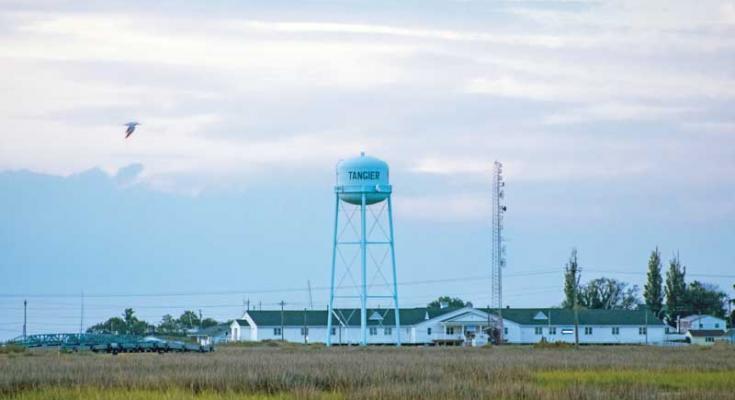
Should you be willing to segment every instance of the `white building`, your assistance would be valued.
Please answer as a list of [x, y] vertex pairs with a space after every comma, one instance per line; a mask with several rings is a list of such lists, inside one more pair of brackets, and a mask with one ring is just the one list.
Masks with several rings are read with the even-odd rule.
[[718, 341], [729, 342], [730, 340], [727, 331], [726, 320], [709, 315], [703, 315], [697, 314], [684, 317], [679, 319], [677, 329], [680, 333], [685, 335], [685, 340], [691, 344], [704, 345], [711, 345]]
[[206, 346], [225, 342], [230, 340], [230, 336], [231, 330], [228, 324], [223, 323], [187, 334], [187, 336], [195, 338], [198, 344]]
[[689, 343], [699, 345], [712, 345], [716, 342], [730, 342], [729, 338], [725, 330], [717, 329], [690, 329], [686, 334], [686, 339]]
[[685, 334], [690, 330], [719, 330], [726, 331], [726, 320], [709, 315], [696, 314], [681, 318], [680, 317], [678, 329], [680, 333]]
[[[400, 310], [401, 325], [400, 329], [401, 343], [411, 345], [469, 344], [483, 341], [489, 328], [496, 329], [501, 325], [497, 310], [466, 308], [412, 308]], [[239, 341], [281, 340], [303, 343], [325, 343], [327, 332], [327, 310], [297, 311], [266, 310], [245, 312], [241, 319], [234, 320], [230, 326], [230, 340]], [[654, 344], [666, 342], [665, 325], [651, 313], [643, 310], [579, 310], [579, 339], [582, 344]], [[505, 342], [516, 344], [532, 344], [542, 341], [575, 343], [573, 310], [553, 308], [502, 309]], [[333, 315], [332, 343], [336, 345], [357, 344], [360, 340], [360, 309], [336, 309]], [[369, 309], [368, 314], [368, 344], [395, 344], [398, 330], [393, 323], [393, 309]]]

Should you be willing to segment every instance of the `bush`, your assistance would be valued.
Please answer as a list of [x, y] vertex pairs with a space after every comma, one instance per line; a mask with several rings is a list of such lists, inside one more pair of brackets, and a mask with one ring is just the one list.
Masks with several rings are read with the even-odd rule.
[[1, 346], [0, 347], [0, 354], [22, 353], [23, 353], [27, 350], [24, 346], [13, 344], [9, 344]]
[[552, 342], [548, 342], [544, 337], [541, 341], [533, 345], [533, 348], [538, 349], [567, 349], [572, 348], [575, 346], [572, 344], [560, 341]]

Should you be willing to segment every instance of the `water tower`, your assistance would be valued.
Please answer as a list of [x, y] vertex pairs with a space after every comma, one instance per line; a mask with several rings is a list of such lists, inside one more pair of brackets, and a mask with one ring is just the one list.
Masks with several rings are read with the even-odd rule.
[[[400, 346], [400, 325], [394, 244], [391, 195], [392, 188], [389, 182], [389, 167], [385, 161], [361, 153], [360, 156], [340, 161], [337, 166], [335, 192], [335, 213], [330, 293], [328, 312], [327, 346], [331, 345], [335, 339], [344, 344], [342, 330], [354, 316], [349, 314], [359, 310], [361, 326], [359, 343], [365, 346], [368, 342], [368, 323], [382, 336], [390, 334]], [[354, 308], [335, 308], [335, 299], [341, 305], [355, 304]], [[383, 325], [393, 319], [394, 325]], [[333, 328], [333, 320], [339, 325]], [[359, 278], [355, 273], [359, 268]], [[351, 340], [348, 336], [347, 343]]]

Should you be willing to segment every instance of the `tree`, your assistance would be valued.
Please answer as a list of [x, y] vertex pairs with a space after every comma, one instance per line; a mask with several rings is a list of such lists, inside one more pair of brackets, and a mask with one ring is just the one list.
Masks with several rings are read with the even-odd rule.
[[715, 285], [708, 284], [697, 281], [688, 284], [685, 296], [686, 314], [704, 314], [713, 315], [722, 319], [726, 318], [725, 302], [727, 298], [726, 293], [719, 291]]
[[118, 334], [127, 334], [127, 327], [124, 320], [118, 317], [112, 317], [106, 321], [101, 323], [96, 324], [88, 328], [86, 332], [89, 333]]
[[667, 272], [664, 290], [666, 298], [666, 305], [668, 312], [667, 320], [670, 326], [675, 326], [678, 317], [686, 315], [686, 292], [687, 290], [685, 281], [686, 267], [681, 265], [678, 255], [677, 255], [669, 261], [669, 268]]
[[446, 304], [447, 307], [458, 308], [465, 307], [468, 303], [461, 299], [456, 297], [445, 296], [441, 296], [428, 304], [427, 307], [437, 309], [442, 307], [442, 304]]
[[202, 329], [218, 325], [220, 323], [219, 322], [211, 318], [205, 318], [201, 320], [201, 327]]
[[578, 266], [577, 255], [577, 249], [573, 248], [568, 263], [566, 264], [564, 278], [564, 290], [565, 298], [562, 304], [562, 308], [573, 308], [576, 303], [578, 295], [577, 294], [579, 282], [581, 276], [581, 272]]
[[134, 310], [132, 308], [124, 309], [124, 314], [123, 314], [126, 327], [126, 333], [132, 335], [143, 335], [150, 332], [154, 331], [154, 327], [146, 322], [138, 319], [134, 314]]
[[122, 317], [113, 317], [102, 323], [94, 325], [86, 330], [89, 333], [126, 334], [131, 335], [143, 335], [153, 331], [154, 327], [146, 322], [138, 319], [135, 315], [133, 308], [128, 308], [123, 311]]
[[583, 307], [590, 309], [624, 309], [631, 310], [637, 308], [639, 303], [638, 294], [639, 288], [635, 285], [631, 286], [627, 283], [614, 279], [602, 277], [592, 280], [585, 285], [581, 286], [578, 291], [578, 304]]
[[157, 333], [168, 335], [181, 335], [182, 330], [179, 324], [178, 320], [169, 314], [163, 316], [161, 321], [156, 329]]
[[179, 326], [185, 330], [199, 328], [200, 324], [200, 319], [198, 315], [193, 311], [187, 310], [178, 318]]
[[652, 312], [656, 314], [662, 309], [663, 305], [662, 279], [661, 268], [662, 270], [660, 253], [657, 247], [650, 255], [648, 263], [647, 281], [644, 287], [644, 295], [645, 303]]

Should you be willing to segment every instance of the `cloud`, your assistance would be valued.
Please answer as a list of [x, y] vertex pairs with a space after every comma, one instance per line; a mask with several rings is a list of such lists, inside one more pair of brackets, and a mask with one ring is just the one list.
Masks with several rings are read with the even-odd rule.
[[393, 82], [398, 78], [396, 70], [391, 69], [390, 59], [410, 54], [412, 46], [377, 41], [357, 43], [319, 39], [275, 40], [267, 36], [250, 35], [244, 36], [238, 31], [223, 31], [222, 23], [202, 21], [196, 28], [179, 20], [162, 19], [155, 16], [143, 16], [100, 14], [32, 14], [21, 14], [22, 22], [15, 34], [1, 41], [7, 57], [55, 61], [95, 61], [153, 63], [194, 67], [210, 70], [218, 70], [229, 74], [251, 72], [269, 75], [270, 80], [291, 84], [318, 84], [362, 87]]
[[144, 170], [144, 166], [140, 163], [135, 163], [129, 165], [125, 167], [120, 168], [114, 177], [117, 184], [123, 186], [128, 185], [135, 182], [136, 180]]
[[395, 204], [395, 212], [403, 218], [414, 219], [437, 222], [451, 222], [474, 221], [489, 215], [489, 201], [480, 195], [468, 193], [460, 193], [448, 195], [414, 196], [396, 196]]
[[[64, 175], [97, 166], [112, 174], [122, 167], [139, 162], [146, 168], [137, 179], [165, 190], [196, 193], [209, 185], [240, 185], [263, 178], [273, 169], [297, 169], [318, 173], [338, 159], [364, 149], [390, 160], [397, 170], [454, 181], [460, 176], [482, 176], [492, 159], [505, 160], [518, 180], [592, 179], [653, 174], [669, 178], [685, 148], [697, 148], [703, 161], [729, 165], [728, 138], [718, 138], [717, 144], [694, 143], [693, 131], [727, 131], [727, 113], [735, 96], [735, 82], [728, 68], [732, 50], [731, 26], [715, 12], [678, 6], [664, 7], [666, 16], [655, 15], [658, 6], [587, 3], [563, 5], [506, 3], [489, 16], [475, 11], [488, 5], [467, 4], [458, 23], [427, 18], [403, 22], [392, 16], [373, 13], [360, 18], [339, 14], [299, 12], [281, 15], [266, 7], [257, 12], [201, 13], [193, 24], [186, 6], [173, 15], [112, 5], [93, 11], [39, 11], [47, 7], [26, 6], [26, 11], [4, 13], [7, 27], [0, 34], [0, 74], [16, 77], [0, 82], [3, 126], [0, 168], [23, 168]], [[133, 119], [145, 123], [131, 141], [121, 141], [121, 123]], [[656, 145], [664, 153], [653, 157], [638, 149]], [[713, 10], [729, 11], [726, 2]], [[623, 158], [626, 167], [614, 167]], [[681, 19], [681, 29], [671, 29]]]
[[552, 125], [561, 125], [579, 123], [594, 121], [607, 121], [656, 120], [670, 118], [694, 111], [693, 107], [659, 106], [653, 105], [617, 103], [603, 103], [587, 107], [583, 107], [553, 114], [545, 117], [545, 123]]

